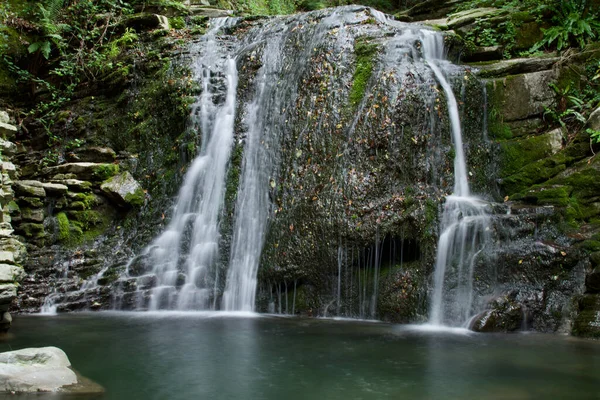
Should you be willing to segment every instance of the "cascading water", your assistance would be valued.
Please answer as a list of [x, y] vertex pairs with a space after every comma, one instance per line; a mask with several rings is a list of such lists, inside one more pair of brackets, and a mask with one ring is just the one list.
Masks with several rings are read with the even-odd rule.
[[[470, 195], [459, 114], [457, 102], [451, 87], [438, 64], [444, 62], [444, 54], [443, 37], [430, 31], [422, 31], [423, 55], [446, 94], [455, 154], [454, 161], [454, 177], [455, 181], [453, 194], [447, 197], [442, 216], [440, 237], [438, 243], [430, 315], [430, 323], [434, 325], [450, 324], [448, 325], [465, 324], [473, 313], [473, 272], [476, 260], [488, 240], [489, 219], [486, 212], [486, 204], [478, 198]], [[453, 287], [446, 290], [445, 286], [450, 286], [450, 281]]]
[[[157, 309], [253, 311], [257, 302], [257, 274], [266, 242], [276, 250], [278, 243], [267, 240], [273, 224], [288, 210], [303, 206], [317, 218], [328, 219], [337, 239], [329, 241], [337, 257], [330, 265], [333, 279], [325, 284], [331, 293], [309, 312], [313, 315], [335, 314], [344, 317], [377, 318], [383, 278], [402, 268], [404, 246], [415, 236], [407, 230], [408, 240], [393, 238], [389, 223], [378, 221], [370, 236], [357, 239], [337, 219], [359, 218], [345, 211], [355, 198], [361, 199], [387, 170], [393, 188], [382, 188], [377, 195], [390, 196], [405, 204], [415, 181], [435, 188], [411, 194], [414, 200], [438, 195], [445, 169], [444, 139], [436, 131], [438, 91], [431, 89], [436, 79], [446, 92], [456, 156], [454, 160], [455, 180], [454, 194], [447, 199], [438, 253], [432, 322], [443, 323], [447, 312], [455, 313], [454, 301], [465, 306], [459, 311], [461, 321], [468, 316], [471, 302], [468, 280], [485, 235], [485, 214], [480, 201], [470, 196], [456, 100], [442, 70], [446, 68], [441, 35], [389, 19], [385, 15], [369, 8], [349, 6], [327, 11], [242, 22], [232, 19], [210, 19], [210, 30], [189, 49], [194, 79], [203, 89], [192, 109], [191, 124], [202, 134], [199, 154], [188, 169], [168, 226], [141, 254], [129, 263], [126, 274], [117, 282], [118, 292], [112, 302], [117, 309]], [[306, 275], [283, 274], [267, 280], [269, 288], [265, 297], [271, 311], [294, 313], [306, 299]], [[364, 81], [360, 101], [348, 102], [354, 84], [361, 45], [371, 52], [369, 78]], [[233, 220], [223, 218], [226, 192], [234, 171], [239, 177]], [[292, 235], [304, 228], [303, 239], [319, 233], [300, 226], [304, 221], [289, 219], [282, 224]], [[451, 274], [460, 275], [460, 291], [443, 283]], [[390, 209], [366, 203], [363, 210], [383, 215]], [[310, 186], [314, 191], [301, 198], [288, 188]], [[232, 149], [244, 151], [241, 165], [232, 165]], [[368, 136], [375, 132], [387, 141], [384, 147]], [[395, 159], [408, 158], [411, 162], [387, 164], [387, 155]], [[268, 267], [284, 270], [287, 259]], [[309, 256], [318, 257], [319, 237]], [[397, 241], [400, 258], [383, 255], [393, 253]], [[419, 254], [417, 242], [405, 251]], [[407, 116], [391, 121], [405, 111]]]
[[[225, 18], [211, 20], [212, 27], [192, 53], [199, 53], [192, 66], [195, 79], [202, 83], [202, 94], [192, 108], [192, 122], [199, 127], [203, 138], [199, 154], [186, 173], [171, 220], [165, 231], [148, 246], [144, 254], [146, 263], [152, 266], [152, 270], [137, 278], [140, 286], [149, 279], [154, 281], [149, 300], [140, 292], [137, 308], [193, 310], [202, 309], [214, 309], [217, 295], [219, 272], [216, 266], [219, 242], [219, 220], [224, 198], [226, 173], [233, 142], [237, 81], [237, 70], [235, 62], [224, 48], [220, 47], [216, 36], [220, 29], [231, 21]], [[217, 105], [215, 98], [224, 95], [225, 101]], [[224, 75], [224, 84], [218, 75]]]

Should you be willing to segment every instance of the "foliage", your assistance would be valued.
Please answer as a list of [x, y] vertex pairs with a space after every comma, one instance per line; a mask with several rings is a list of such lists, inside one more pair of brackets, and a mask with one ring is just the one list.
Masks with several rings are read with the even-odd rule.
[[485, 46], [483, 47], [502, 45], [504, 48], [504, 54], [505, 58], [510, 58], [513, 47], [514, 49], [516, 33], [516, 25], [511, 19], [507, 20], [498, 24], [487, 20], [482, 20], [480, 19], [475, 22], [475, 26], [465, 36], [465, 42], [467, 46]]
[[552, 83], [550, 86], [559, 97], [558, 106], [557, 108], [545, 108], [544, 117], [548, 117], [553, 121], [559, 123], [562, 127], [566, 127], [575, 123], [585, 123], [586, 119], [582, 113], [587, 106], [584, 100], [579, 97], [572, 91], [571, 86], [567, 85], [564, 89], [559, 88], [557, 85]]
[[548, 47], [553, 46], [555, 42], [557, 50], [562, 50], [568, 47], [578, 47], [582, 48], [593, 39], [597, 38], [600, 30], [600, 22], [598, 22], [596, 12], [591, 12], [587, 0], [573, 0], [569, 1], [555, 2], [552, 8], [553, 15], [552, 20], [553, 26], [544, 30], [544, 39], [534, 46], [532, 50], [536, 50], [544, 46]]
[[593, 144], [596, 144], [600, 143], [600, 130], [596, 130], [589, 128], [585, 131], [590, 135], [590, 139]]

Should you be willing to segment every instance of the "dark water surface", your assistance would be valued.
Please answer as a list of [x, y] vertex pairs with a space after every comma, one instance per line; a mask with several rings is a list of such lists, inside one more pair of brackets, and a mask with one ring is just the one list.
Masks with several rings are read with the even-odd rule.
[[28, 347], [58, 346], [67, 353], [76, 370], [107, 388], [101, 399], [279, 399], [283, 400], [306, 399], [600, 399], [600, 342], [580, 340], [568, 337], [533, 334], [498, 335], [420, 330], [407, 326], [365, 322], [230, 315], [214, 313], [95, 313], [53, 316], [15, 316], [11, 336], [0, 343], [0, 352]]

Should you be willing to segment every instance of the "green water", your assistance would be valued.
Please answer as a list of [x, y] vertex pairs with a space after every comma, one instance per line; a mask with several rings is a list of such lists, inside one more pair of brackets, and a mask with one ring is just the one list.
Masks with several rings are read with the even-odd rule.
[[424, 331], [405, 326], [368, 322], [245, 316], [225, 316], [215, 313], [127, 313], [61, 315], [53, 317], [16, 315], [10, 337], [0, 343], [0, 351], [29, 347], [55, 345], [65, 350], [76, 370], [107, 388], [101, 399], [353, 399], [600, 399], [600, 342], [579, 340], [567, 337], [533, 334], [497, 335]]

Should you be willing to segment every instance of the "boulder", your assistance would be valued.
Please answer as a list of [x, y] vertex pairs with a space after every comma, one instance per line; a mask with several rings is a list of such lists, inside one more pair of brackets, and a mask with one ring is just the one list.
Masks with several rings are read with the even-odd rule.
[[90, 394], [103, 392], [102, 387], [84, 378], [79, 377], [71, 368], [71, 364], [66, 355], [61, 349], [54, 347], [44, 347], [42, 348], [29, 348], [8, 352], [0, 353], [0, 392], [30, 393], [37, 392], [75, 392], [79, 394]]
[[6, 124], [10, 123], [10, 118], [7, 112], [5, 111], [0, 111], [0, 123], [4, 123]]
[[105, 192], [107, 196], [115, 201], [122, 206], [140, 206], [144, 203], [145, 195], [144, 191], [141, 186], [133, 177], [129, 172], [126, 171], [109, 179], [102, 183], [101, 190]]
[[545, 108], [551, 108], [555, 101], [555, 94], [549, 85], [556, 77], [555, 71], [542, 71], [538, 72], [528, 73], [500, 78], [492, 81], [487, 85], [490, 98], [493, 99], [492, 104], [499, 110], [502, 121], [512, 121], [523, 120], [528, 118], [541, 116]]
[[36, 197], [41, 198], [46, 197], [46, 193], [43, 187], [41, 182], [28, 180], [21, 181], [16, 181], [12, 184], [15, 191], [18, 195], [32, 197]]

